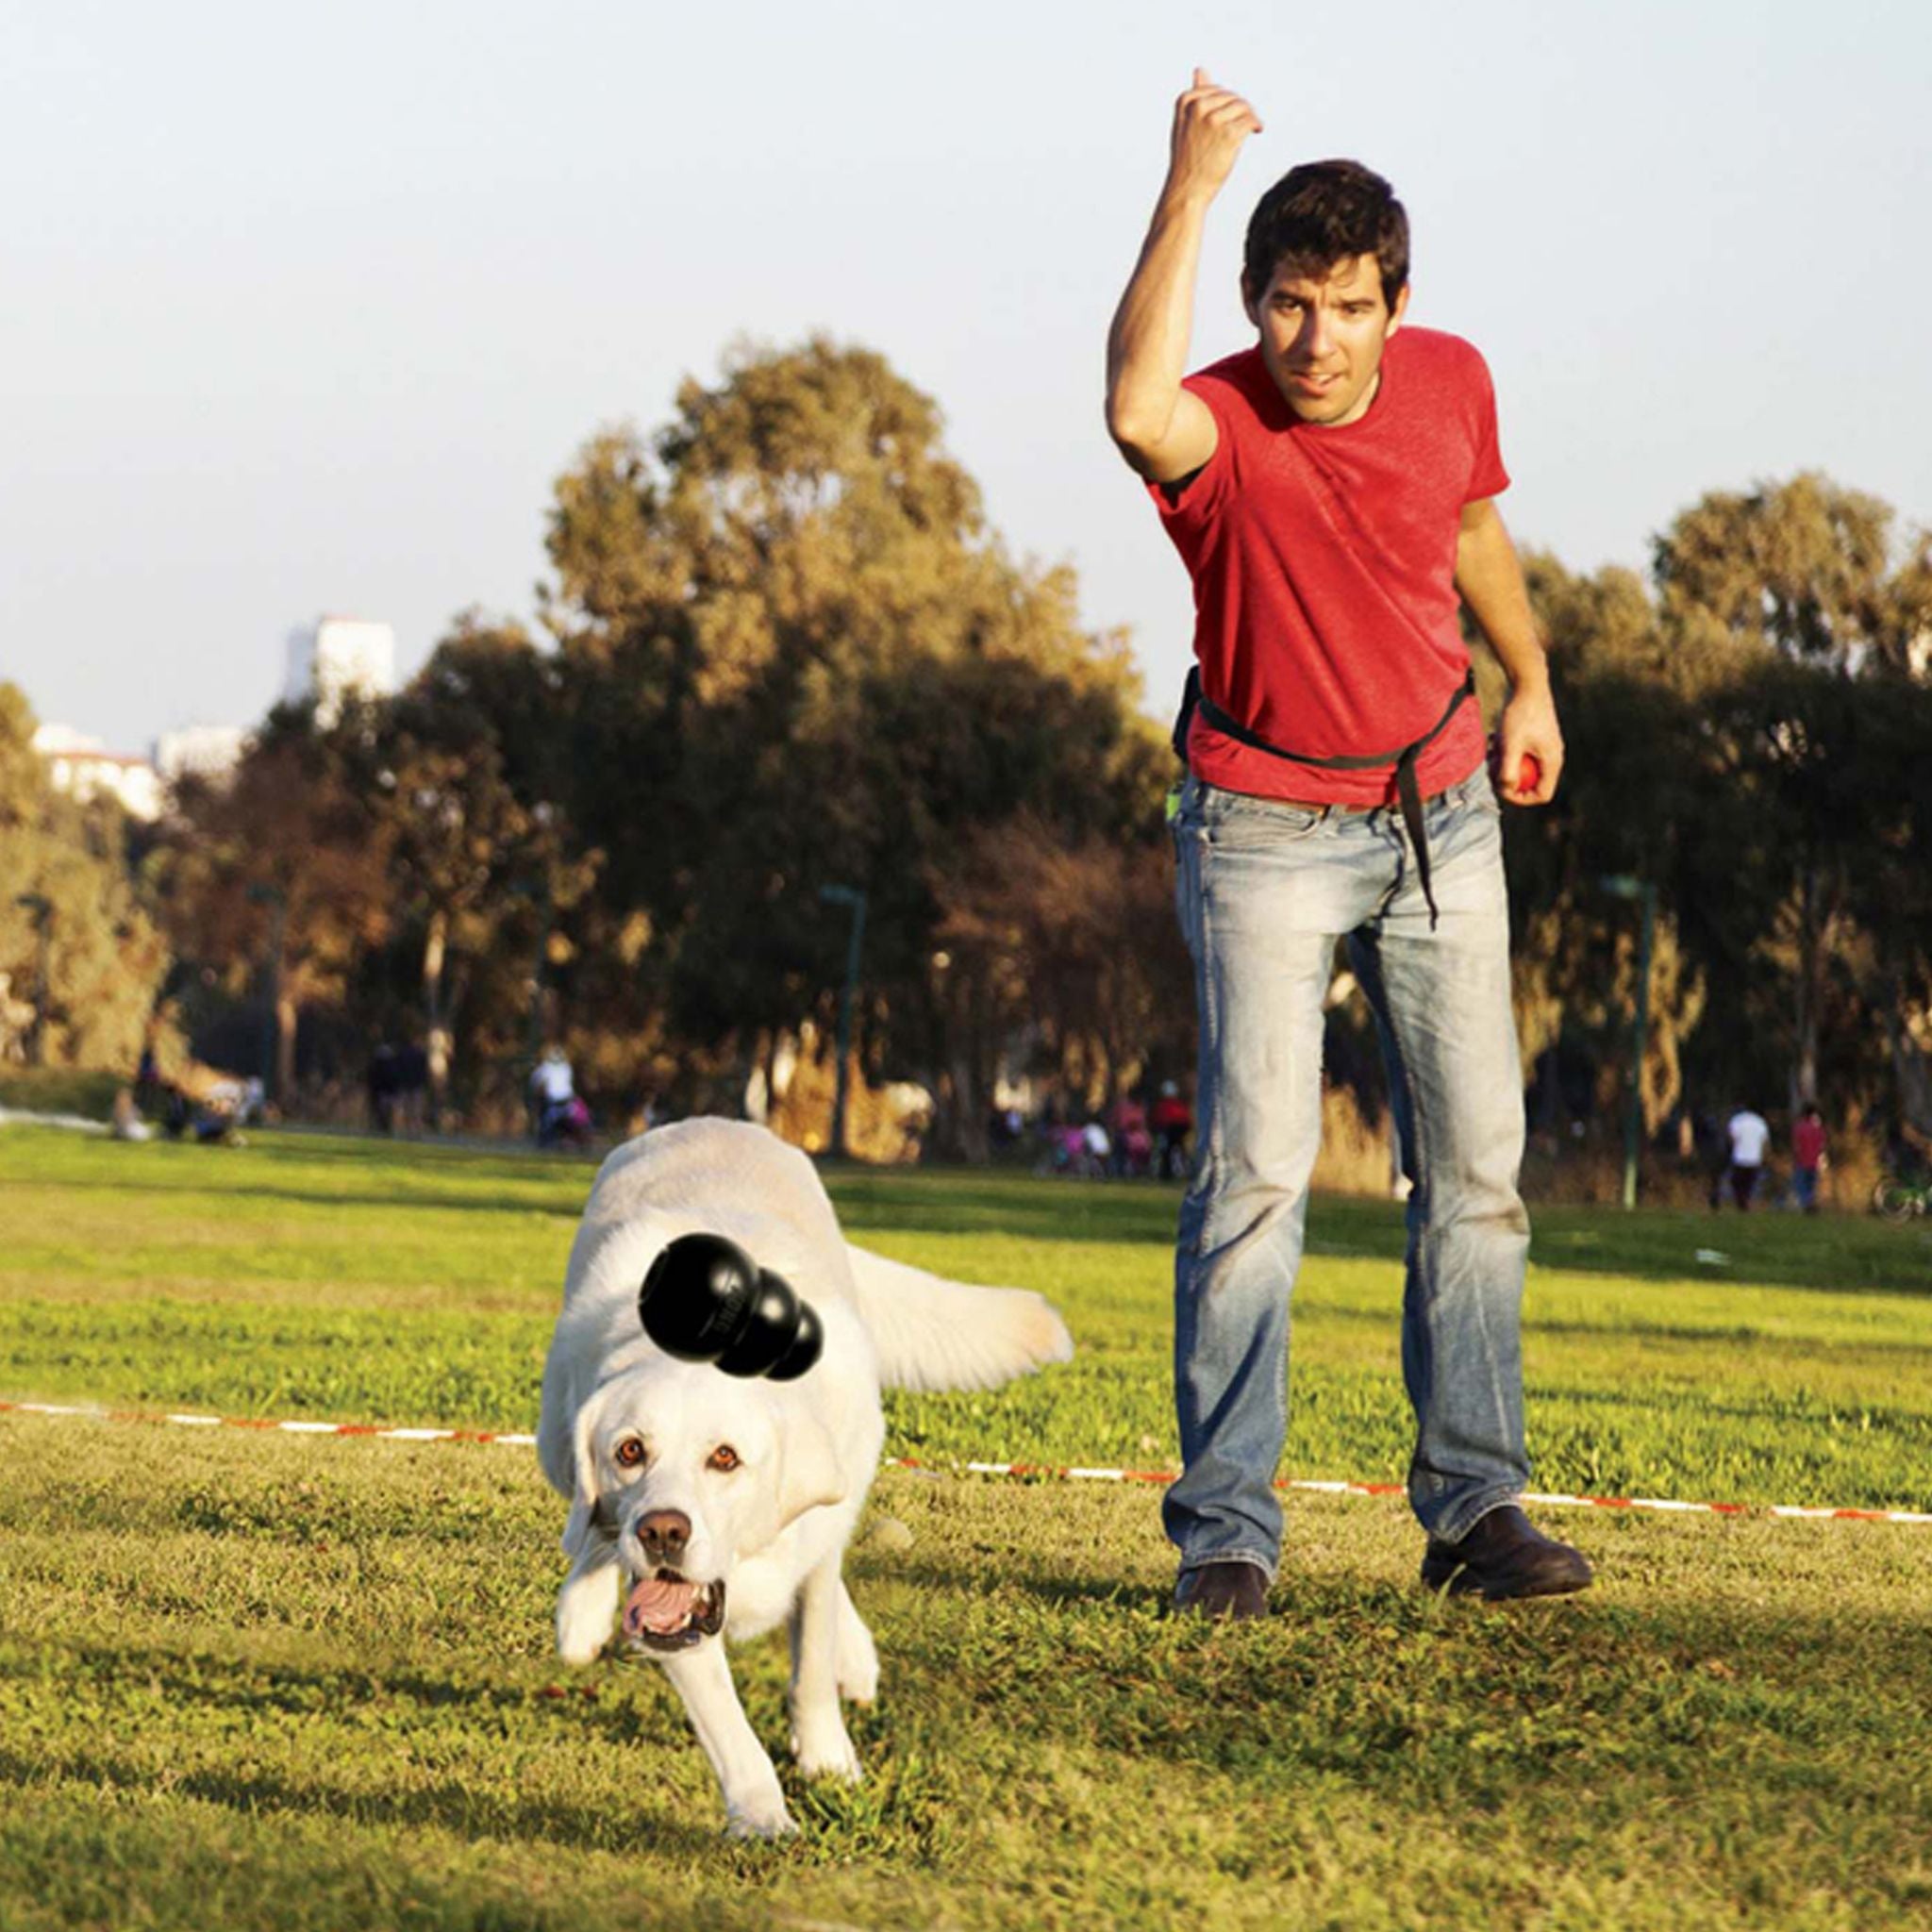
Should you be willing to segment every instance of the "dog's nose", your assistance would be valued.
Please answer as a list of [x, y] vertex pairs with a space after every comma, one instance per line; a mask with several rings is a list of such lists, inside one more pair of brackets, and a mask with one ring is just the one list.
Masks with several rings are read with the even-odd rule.
[[654, 1563], [675, 1565], [681, 1559], [691, 1534], [691, 1522], [684, 1512], [674, 1509], [658, 1509], [641, 1514], [633, 1525], [635, 1533], [646, 1557]]

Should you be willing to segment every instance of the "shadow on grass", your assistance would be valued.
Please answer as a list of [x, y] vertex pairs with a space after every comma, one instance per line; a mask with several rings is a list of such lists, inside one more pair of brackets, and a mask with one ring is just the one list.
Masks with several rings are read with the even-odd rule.
[[[274, 1132], [254, 1137], [225, 1174], [227, 1150], [107, 1149], [112, 1174], [97, 1180], [103, 1150], [59, 1148], [33, 1172], [10, 1177], [25, 1186], [234, 1191], [327, 1208], [434, 1208], [575, 1215], [588, 1191], [597, 1157]], [[1850, 1212], [1809, 1219], [1777, 1213], [1719, 1218], [1687, 1209], [1622, 1210], [1533, 1206], [1532, 1259], [1539, 1268], [1645, 1279], [1932, 1296], [1932, 1234], [1920, 1227], [1892, 1228]], [[852, 1234], [983, 1235], [1073, 1243], [1124, 1243], [1167, 1249], [1174, 1240], [1181, 1190], [1172, 1183], [1082, 1181], [998, 1169], [869, 1170], [840, 1165], [824, 1173], [828, 1191]], [[1407, 1240], [1403, 1208], [1386, 1200], [1324, 1195], [1310, 1202], [1308, 1251], [1401, 1262]], [[476, 1198], [492, 1184], [506, 1189], [508, 1199]], [[250, 1185], [250, 1173], [273, 1176], [267, 1187]], [[1723, 1261], [1699, 1260], [1699, 1251], [1723, 1253]], [[305, 1168], [319, 1186], [303, 1186]]]
[[[452, 1722], [474, 1736], [499, 1737], [513, 1731], [529, 1742], [566, 1725], [590, 1751], [698, 1752], [674, 1699], [637, 1694], [646, 1688], [602, 1673], [546, 1689], [500, 1681], [468, 1682], [415, 1671], [241, 1662], [208, 1654], [78, 1644], [62, 1650], [63, 1676], [99, 1686], [125, 1682], [139, 1686], [144, 1714], [152, 1721], [157, 1707], [208, 1710], [246, 1720], [277, 1717], [305, 1724], [354, 1716], [356, 1746], [408, 1745], [414, 1726], [446, 1742]], [[353, 1789], [325, 1782], [310, 1786], [256, 1766], [230, 1770], [187, 1769], [167, 1778], [170, 1790], [245, 1811], [299, 1812], [524, 1840], [623, 1852], [646, 1835], [655, 1846], [690, 1852], [715, 1846], [717, 1832], [691, 1828], [656, 1811], [616, 1818], [608, 1807], [557, 1801], [520, 1788], [513, 1795], [477, 1790], [450, 1779], [413, 1789]], [[157, 1780], [153, 1766], [129, 1762], [98, 1736], [86, 1748], [47, 1757], [0, 1750], [0, 1782], [29, 1789], [56, 1771], [109, 1788], [150, 1790]]]
[[[1740, 1422], [1794, 1424], [1812, 1429], [1836, 1424], [1850, 1412], [1860, 1432], [1892, 1433], [1907, 1441], [1923, 1435], [1932, 1449], [1932, 1411], [1793, 1391], [1768, 1391], [1757, 1396], [1712, 1399], [1700, 1382], [1695, 1410], [1700, 1418], [1724, 1418]], [[1617, 1409], [1652, 1419], [1671, 1397], [1654, 1388], [1614, 1389], [1531, 1376], [1525, 1388], [1531, 1405], [1562, 1403], [1582, 1411]], [[1926, 1353], [1923, 1344], [1862, 1342], [1833, 1347], [1833, 1365], [1842, 1367], [1853, 1357], [1908, 1357], [1915, 1365], [1923, 1363]], [[1645, 1340], [1665, 1333], [1673, 1338], [1707, 1342], [1727, 1338], [1646, 1329], [1639, 1331]], [[1755, 1336], [1735, 1338], [1774, 1349], [1780, 1338]], [[1538, 1333], [1563, 1332], [1539, 1325]]]
[[1533, 1785], [1543, 1802], [1592, 1804], [1614, 1787], [1619, 1807], [1635, 1811], [1693, 1786], [1749, 1809], [1805, 1793], [1822, 1806], [1867, 1803], [1875, 1780], [1921, 1792], [1928, 1753], [1918, 1713], [1932, 1681], [1916, 1612], [1865, 1613], [1854, 1639], [1830, 1608], [1791, 1612], [1677, 1599], [1638, 1610], [1597, 1594], [1500, 1607], [1332, 1573], [1284, 1573], [1265, 1622], [1213, 1625], [1165, 1613], [1166, 1593], [1090, 1575], [1006, 1574], [995, 1587], [935, 1564], [902, 1575], [910, 1585], [980, 1593], [969, 1628], [958, 1615], [874, 1625], [906, 1704], [993, 1729], [1023, 1757], [1031, 1744], [1098, 1736], [1108, 1749], [1277, 1784], [1334, 1775], [1385, 1796], [1409, 1818], [1437, 1809], [1446, 1790], [1477, 1806], [1516, 1807]]
[[[1715, 1221], [1692, 1211], [1531, 1207], [1535, 1265], [1578, 1274], [1613, 1274], [1657, 1281], [1782, 1286], [1831, 1292], [1884, 1291], [1932, 1296], [1932, 1237], [1848, 1215], [1806, 1222], [1787, 1215]], [[878, 1174], [838, 1173], [828, 1177], [828, 1189], [851, 1232], [993, 1233], [1050, 1241], [1173, 1244], [1180, 1197], [1178, 1187], [1134, 1182], [1109, 1183], [983, 1173], [922, 1171]], [[1402, 1263], [1407, 1244], [1405, 1208], [1391, 1201], [1344, 1196], [1315, 1196], [1309, 1204], [1307, 1253]], [[1723, 1264], [1698, 1260], [1699, 1249], [1724, 1251]]]
[[[375, 1790], [305, 1785], [267, 1771], [185, 1770], [166, 1779], [169, 1792], [253, 1815], [302, 1815], [352, 1821], [356, 1824], [436, 1828], [459, 1836], [568, 1846], [621, 1854], [647, 1841], [655, 1850], [688, 1857], [715, 1851], [721, 1832], [694, 1828], [660, 1812], [646, 1810], [629, 1817], [614, 1817], [608, 1807], [555, 1803], [523, 1793], [508, 1802], [486, 1798], [450, 1779], [424, 1789]], [[52, 1773], [107, 1789], [151, 1795], [157, 1783], [153, 1768], [120, 1760], [105, 1746], [48, 1758], [0, 1749], [0, 1783], [25, 1792], [43, 1786]]]
[[991, 1590], [1019, 1592], [1043, 1610], [1058, 1611], [1108, 1610], [1134, 1616], [1166, 1615], [1171, 1606], [1172, 1583], [1154, 1585], [1124, 1580], [1117, 1572], [1110, 1574], [1005, 1567], [996, 1575], [933, 1559], [894, 1557], [890, 1568], [868, 1574], [863, 1565], [853, 1565], [854, 1573], [876, 1584], [903, 1584], [923, 1589], [974, 1594]]
[[[204, 1182], [195, 1186], [154, 1190], [178, 1195], [242, 1196], [252, 1201], [269, 1201], [325, 1210], [366, 1208], [391, 1211], [415, 1211], [457, 1215], [474, 1213], [546, 1217], [573, 1225], [581, 1214], [581, 1205], [565, 1205], [544, 1200], [502, 1200], [404, 1191], [394, 1193], [333, 1191], [294, 1187], [265, 1187], [246, 1179], [225, 1188]], [[106, 1179], [63, 1179], [55, 1184], [63, 1191], [124, 1194], [129, 1191], [129, 1182]]]
[[397, 1140], [373, 1136], [358, 1140], [273, 1134], [249, 1143], [249, 1151], [285, 1164], [326, 1164], [399, 1172], [428, 1170], [440, 1178], [446, 1174], [468, 1182], [495, 1181], [527, 1187], [566, 1187], [586, 1193], [606, 1150], [585, 1153], [565, 1149], [511, 1151], [504, 1148], [486, 1149], [430, 1140]]
[[[1793, 1810], [1823, 1820], [1896, 1805], [1932, 1830], [1932, 1757], [1921, 1716], [1932, 1686], [1920, 1613], [1902, 1600], [1779, 1607], [1743, 1598], [1758, 1555], [1774, 1562], [1778, 1544], [1745, 1545], [1725, 1532], [1724, 1587], [1638, 1595], [1661, 1551], [1617, 1547], [1623, 1592], [1500, 1607], [1441, 1599], [1341, 1558], [1284, 1573], [1264, 1623], [1209, 1625], [1166, 1614], [1167, 1583], [1126, 1579], [1094, 1560], [919, 1560], [854, 1565], [886, 1668], [885, 1702], [860, 1723], [864, 1741], [932, 1740], [998, 1785], [1054, 1750], [1088, 1748], [1229, 1777], [1236, 1795], [1347, 1784], [1414, 1821], [1467, 1819], [1471, 1807], [1551, 1820], [1578, 1806], [1606, 1826], [1691, 1798], [1747, 1831]], [[713, 1852], [717, 1836], [628, 1797], [621, 1807], [546, 1794], [539, 1747], [571, 1736], [602, 1758], [620, 1752], [649, 1780], [652, 1750], [695, 1753], [673, 1697], [598, 1676], [599, 1699], [546, 1702], [535, 1684], [360, 1663], [307, 1667], [91, 1643], [33, 1658], [97, 1713], [72, 1743], [0, 1755], [0, 1782], [26, 1791], [62, 1774], [130, 1790], [153, 1790], [155, 1766], [115, 1746], [122, 1686], [149, 1728], [186, 1709], [208, 1709], [206, 1749], [260, 1718], [297, 1725], [355, 1717], [354, 1745], [406, 1751], [425, 1783], [372, 1790], [264, 1768], [260, 1749], [232, 1766], [187, 1761], [166, 1790], [235, 1809], [442, 1829], [480, 1837], [621, 1851], [643, 1838], [675, 1857]], [[516, 1788], [471, 1789], [415, 1755], [418, 1739], [445, 1760], [454, 1744], [525, 1762]], [[753, 1719], [769, 1734], [776, 1698], [771, 1655], [756, 1664]]]
[[862, 1240], [864, 1233], [988, 1234], [1057, 1241], [1173, 1245], [1180, 1195], [1177, 1188], [1133, 1182], [1115, 1184], [1014, 1176], [1000, 1179], [972, 1171], [866, 1176], [828, 1175], [827, 1188], [848, 1235]]
[[108, 1685], [125, 1678], [185, 1705], [218, 1710], [276, 1710], [301, 1717], [331, 1711], [458, 1714], [497, 1725], [515, 1712], [538, 1718], [554, 1708], [604, 1734], [604, 1742], [677, 1742], [685, 1736], [673, 1706], [629, 1701], [651, 1682], [642, 1669], [570, 1674], [567, 1684], [542, 1686], [502, 1678], [463, 1678], [403, 1665], [266, 1663], [206, 1651], [76, 1643], [61, 1650], [75, 1676]]

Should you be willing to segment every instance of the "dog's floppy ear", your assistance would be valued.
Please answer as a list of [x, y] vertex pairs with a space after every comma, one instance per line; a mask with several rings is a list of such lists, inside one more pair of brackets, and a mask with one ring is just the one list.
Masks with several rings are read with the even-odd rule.
[[562, 1539], [562, 1550], [575, 1561], [585, 1556], [593, 1537], [603, 1532], [597, 1519], [599, 1496], [593, 1438], [599, 1404], [594, 1396], [580, 1408], [574, 1426], [574, 1493]]
[[792, 1417], [783, 1435], [782, 1473], [778, 1501], [781, 1530], [809, 1508], [840, 1503], [849, 1493], [830, 1432], [817, 1417], [802, 1414]]

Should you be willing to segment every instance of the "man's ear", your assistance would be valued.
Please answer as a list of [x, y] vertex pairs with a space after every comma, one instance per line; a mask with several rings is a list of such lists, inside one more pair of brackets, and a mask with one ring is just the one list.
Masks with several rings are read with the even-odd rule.
[[1257, 294], [1252, 289], [1244, 269], [1240, 279], [1240, 292], [1243, 309], [1251, 325], [1258, 328], [1259, 325]]
[[1401, 325], [1408, 304], [1411, 291], [1410, 285], [1405, 282], [1391, 311], [1391, 320], [1385, 331], [1385, 340], [1395, 333]]
[[801, 1416], [794, 1418], [783, 1435], [782, 1472], [778, 1496], [779, 1526], [781, 1530], [809, 1508], [836, 1504], [843, 1500], [848, 1492], [831, 1434], [816, 1417]]
[[594, 1397], [580, 1408], [574, 1426], [574, 1495], [562, 1539], [563, 1552], [575, 1560], [582, 1560], [594, 1537], [602, 1533], [596, 1520], [599, 1495], [594, 1440], [597, 1404]]

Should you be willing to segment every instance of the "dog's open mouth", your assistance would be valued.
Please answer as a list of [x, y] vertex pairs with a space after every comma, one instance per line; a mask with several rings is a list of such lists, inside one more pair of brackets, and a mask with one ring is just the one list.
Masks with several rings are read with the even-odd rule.
[[674, 1651], [691, 1646], [721, 1630], [724, 1616], [725, 1586], [722, 1578], [706, 1584], [693, 1583], [674, 1569], [662, 1568], [635, 1585], [625, 1603], [623, 1620], [624, 1635], [633, 1644], [653, 1651]]

